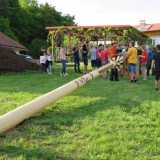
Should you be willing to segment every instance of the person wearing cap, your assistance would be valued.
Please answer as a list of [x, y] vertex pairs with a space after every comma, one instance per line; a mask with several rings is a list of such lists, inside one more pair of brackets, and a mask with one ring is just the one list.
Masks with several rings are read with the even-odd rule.
[[[149, 72], [151, 68], [151, 66], [153, 55], [152, 48], [150, 46], [148, 49], [147, 47], [149, 61], [147, 68], [147, 76], [149, 76]], [[152, 73], [152, 76], [154, 76], [154, 73]]]
[[[120, 53], [117, 54], [115, 49], [117, 46], [117, 42], [116, 41], [112, 41], [111, 46], [109, 50], [109, 54], [111, 58], [112, 60], [112, 58], [116, 58], [118, 56], [122, 54]], [[114, 81], [113, 76], [114, 74], [115, 78], [115, 81], [119, 81], [118, 78], [118, 71], [115, 67], [114, 69], [111, 69], [110, 81]]]
[[101, 59], [100, 54], [102, 50], [102, 44], [99, 44], [99, 47], [96, 51], [96, 56], [97, 66], [98, 68], [101, 67]]
[[[128, 66], [128, 70], [131, 74], [131, 83], [134, 83], [132, 82], [136, 83], [138, 79], [137, 78], [137, 68], [136, 64], [137, 56], [137, 50], [134, 46], [134, 42], [130, 42], [129, 44], [129, 48], [130, 48], [127, 54], [125, 54], [125, 57], [128, 58], [128, 64], [129, 62]], [[135, 77], [135, 79], [133, 78]], [[133, 80], [134, 79], [134, 82]]]

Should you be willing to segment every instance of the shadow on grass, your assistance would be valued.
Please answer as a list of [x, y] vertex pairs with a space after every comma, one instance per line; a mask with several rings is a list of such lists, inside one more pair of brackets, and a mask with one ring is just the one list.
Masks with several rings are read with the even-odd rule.
[[45, 150], [41, 150], [38, 148], [39, 149], [34, 148], [36, 149], [26, 149], [25, 147], [25, 150], [22, 144], [18, 147], [14, 145], [10, 145], [6, 146], [2, 145], [0, 147], [0, 154], [3, 153], [3, 155], [7, 155], [7, 158], [14, 158], [12, 157], [16, 158], [17, 156], [17, 158], [23, 155], [23, 159], [24, 158], [28, 160], [33, 159], [38, 159], [36, 158], [43, 160], [59, 160], [64, 159], [73, 160], [72, 158], [68, 157], [64, 157], [55, 153], [52, 153], [55, 151], [50, 152]]

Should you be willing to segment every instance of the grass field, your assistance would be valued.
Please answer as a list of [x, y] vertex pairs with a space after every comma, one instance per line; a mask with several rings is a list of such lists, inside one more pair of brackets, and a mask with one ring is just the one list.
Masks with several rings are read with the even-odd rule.
[[[110, 82], [109, 79], [103, 81], [101, 76], [48, 107], [43, 110], [32, 117], [27, 119], [10, 132], [0, 134], [0, 159], [13, 160], [94, 160], [111, 159], [115, 160], [136, 159], [140, 160], [151, 159], [160, 159], [160, 92], [154, 92], [154, 77], [150, 76], [147, 81], [143, 81], [141, 76], [137, 84], [129, 84], [130, 80], [126, 80], [121, 77], [119, 82]], [[73, 67], [67, 68], [68, 77], [60, 77], [61, 67], [54, 66], [55, 72], [54, 70], [53, 75], [43, 74], [35, 72], [29, 72], [18, 74], [7, 74], [3, 76], [0, 76], [0, 116], [44, 94], [61, 86], [82, 75], [78, 73], [74, 73]], [[81, 69], [83, 66], [81, 63]]]

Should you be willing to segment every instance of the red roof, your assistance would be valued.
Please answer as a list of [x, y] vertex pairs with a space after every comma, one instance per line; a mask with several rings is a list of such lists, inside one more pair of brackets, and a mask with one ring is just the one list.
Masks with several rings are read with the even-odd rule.
[[[94, 28], [92, 27], [96, 28], [100, 28], [107, 27], [105, 28], [114, 27], [112, 28], [116, 27], [119, 27], [120, 29], [120, 27], [124, 28], [122, 27], [127, 28], [131, 26], [129, 25], [105, 25], [101, 26], [63, 26], [64, 29], [71, 28], [76, 29], [80, 28], [84, 28], [88, 29], [89, 28]], [[59, 26], [57, 27], [46, 27], [46, 30], [54, 29], [58, 29], [60, 27]], [[63, 27], [61, 26], [60, 26], [61, 29]]]
[[27, 48], [18, 43], [12, 39], [1, 32], [0, 33], [0, 46], [5, 47], [17, 49], [22, 50], [27, 50]]
[[[158, 24], [147, 24], [143, 27], [148, 26], [148, 28], [144, 30], [140, 30], [143, 32], [157, 31], [160, 31], [160, 23], [156, 23]], [[134, 28], [138, 29], [140, 26], [141, 25], [137, 25], [133, 26]]]

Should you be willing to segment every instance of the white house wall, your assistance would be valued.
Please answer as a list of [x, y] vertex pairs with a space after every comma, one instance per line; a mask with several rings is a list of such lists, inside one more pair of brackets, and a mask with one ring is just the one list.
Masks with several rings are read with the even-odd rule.
[[160, 39], [160, 34], [156, 35], [150, 35], [150, 39]]
[[15, 49], [11, 49], [14, 51], [18, 54], [20, 54], [20, 50]]

